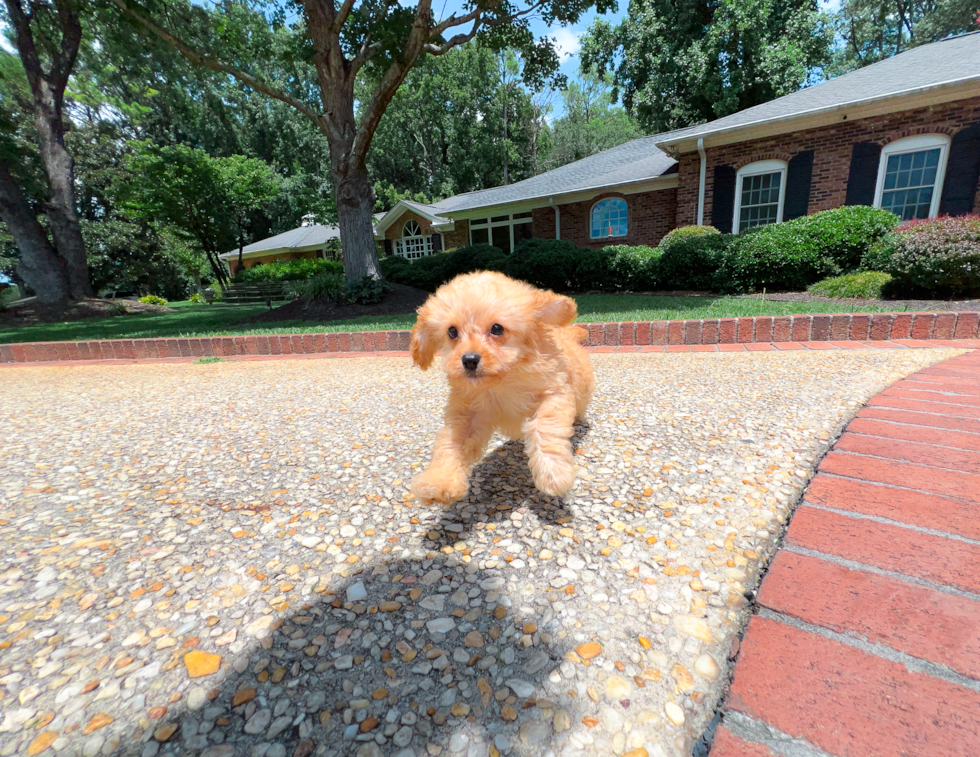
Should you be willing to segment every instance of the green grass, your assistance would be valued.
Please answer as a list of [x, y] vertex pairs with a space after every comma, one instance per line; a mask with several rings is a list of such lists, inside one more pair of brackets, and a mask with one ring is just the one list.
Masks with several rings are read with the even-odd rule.
[[[263, 305], [203, 305], [181, 302], [169, 304], [175, 312], [141, 314], [18, 327], [0, 325], [0, 343], [38, 341], [75, 341], [95, 339], [207, 336], [254, 334], [389, 330], [412, 328], [416, 315], [366, 316], [352, 319], [322, 323], [294, 320], [257, 327], [253, 324], [235, 325], [268, 309]], [[757, 298], [705, 297], [654, 297], [642, 295], [576, 295], [579, 308], [579, 322], [665, 320], [841, 312], [840, 306], [829, 303], [799, 303], [764, 301]], [[886, 302], [878, 306], [848, 308], [856, 312], [881, 312], [891, 310]]]

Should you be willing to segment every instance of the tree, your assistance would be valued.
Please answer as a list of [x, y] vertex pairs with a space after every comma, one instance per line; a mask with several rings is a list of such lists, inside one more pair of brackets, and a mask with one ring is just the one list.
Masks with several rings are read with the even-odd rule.
[[227, 271], [219, 256], [233, 245], [243, 246], [249, 212], [274, 197], [278, 187], [273, 174], [264, 162], [241, 156], [215, 159], [202, 150], [181, 145], [160, 147], [149, 142], [134, 143], [134, 152], [126, 159], [129, 174], [127, 208], [133, 218], [163, 221], [178, 227], [194, 239], [206, 255], [215, 278], [222, 286], [229, 281]]
[[828, 69], [829, 75], [838, 75], [890, 57], [912, 47], [936, 41], [953, 34], [980, 29], [980, 0], [909, 0], [903, 3], [891, 0], [845, 0], [831, 19], [839, 41]]
[[[91, 294], [83, 237], [75, 206], [73, 158], [65, 147], [64, 94], [83, 38], [77, 3], [67, 0], [5, 0], [5, 19], [10, 25], [31, 98], [21, 98], [17, 105], [32, 115], [45, 186], [41, 202], [34, 201], [23, 189], [23, 177], [16, 163], [11, 162], [16, 155], [9, 142], [0, 151], [0, 212], [20, 252], [19, 271], [43, 303], [83, 298]], [[46, 227], [38, 220], [42, 212], [46, 219]]]
[[809, 81], [813, 71], [827, 60], [831, 35], [822, 25], [815, 0], [630, 0], [628, 14], [617, 27], [597, 18], [582, 42], [582, 63], [584, 72], [598, 76], [609, 70], [613, 75], [613, 98], [621, 97], [628, 112], [650, 131], [659, 132], [708, 121], [759, 104], [799, 89]]
[[[440, 57], [425, 59], [413, 69], [388, 106], [376, 132], [367, 163], [379, 197], [379, 207], [388, 210], [390, 199], [397, 195], [415, 199], [419, 194], [428, 200], [503, 185], [505, 165], [510, 182], [534, 175], [534, 110], [521, 68], [502, 82], [500, 55], [473, 41]], [[367, 99], [369, 82], [358, 93], [360, 100]], [[504, 132], [504, 114], [507, 122], [506, 138]]]
[[611, 88], [606, 79], [584, 76], [577, 82], [572, 82], [562, 94], [565, 113], [551, 124], [551, 148], [543, 162], [543, 167], [549, 170], [584, 158], [643, 136], [644, 132], [623, 108], [613, 104]]
[[[330, 165], [348, 282], [368, 276], [381, 278], [373, 236], [374, 199], [366, 161], [376, 130], [389, 104], [413, 68], [427, 56], [441, 56], [479, 35], [497, 51], [509, 46], [521, 49], [527, 71], [540, 77], [557, 70], [558, 59], [550, 39], [535, 41], [527, 19], [534, 14], [549, 24], [572, 24], [594, 3], [601, 13], [614, 7], [614, 0], [526, 0], [521, 5], [507, 0], [480, 0], [461, 11], [437, 20], [431, 0], [419, 0], [413, 5], [373, 0], [302, 0], [301, 20], [288, 26], [292, 4], [284, 1], [261, 3], [269, 23], [263, 34], [243, 34], [245, 20], [255, 32], [256, 14], [243, 2], [224, 1], [222, 13], [212, 13], [185, 0], [110, 0], [143, 31], [161, 38], [196, 64], [230, 75], [254, 90], [292, 106], [313, 121], [326, 135], [330, 151]], [[256, 47], [265, 55], [280, 55], [283, 65], [301, 62], [309, 65], [293, 67], [303, 78], [277, 84], [264, 79], [248, 68], [248, 60], [257, 60]], [[359, 76], [374, 84], [358, 115], [354, 88]]]

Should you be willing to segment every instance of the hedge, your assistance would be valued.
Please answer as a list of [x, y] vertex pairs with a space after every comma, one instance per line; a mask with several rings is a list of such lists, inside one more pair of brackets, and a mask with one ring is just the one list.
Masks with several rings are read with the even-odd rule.
[[330, 260], [304, 258], [290, 261], [276, 260], [267, 264], [260, 264], [237, 273], [233, 279], [237, 282], [253, 283], [268, 282], [295, 281], [305, 280], [317, 274], [328, 273], [343, 273], [344, 269], [342, 262]]
[[887, 295], [958, 297], [980, 295], [980, 216], [969, 215], [906, 222], [882, 239], [864, 256], [863, 264], [866, 269], [883, 271], [892, 275], [893, 279], [885, 289]]

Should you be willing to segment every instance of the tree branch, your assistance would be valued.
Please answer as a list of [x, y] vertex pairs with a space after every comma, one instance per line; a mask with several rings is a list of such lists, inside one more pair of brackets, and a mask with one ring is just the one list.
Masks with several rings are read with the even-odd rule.
[[334, 35], [339, 35], [353, 8], [355, 0], [344, 0], [340, 8], [337, 12], [331, 24], [330, 30]]
[[59, 23], [62, 33], [62, 38], [59, 50], [53, 62], [49, 77], [52, 87], [57, 93], [60, 100], [66, 87], [76, 59], [82, 36], [82, 30], [77, 10], [70, 4], [64, 0], [55, 0]]
[[323, 116], [301, 101], [264, 82], [248, 73], [192, 48], [176, 36], [157, 24], [143, 13], [135, 8], [126, 0], [111, 0], [126, 16], [157, 36], [181, 53], [191, 62], [231, 76], [255, 90], [289, 105], [308, 117], [320, 128], [325, 130], [326, 122]]

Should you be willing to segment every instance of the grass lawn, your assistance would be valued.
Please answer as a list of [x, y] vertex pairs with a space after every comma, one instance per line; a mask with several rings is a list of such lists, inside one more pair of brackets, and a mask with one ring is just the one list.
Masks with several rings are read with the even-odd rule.
[[[237, 323], [265, 311], [266, 305], [198, 305], [183, 302], [170, 304], [175, 312], [139, 314], [19, 327], [0, 325], [0, 343], [39, 341], [74, 341], [99, 339], [252, 334], [387, 330], [410, 328], [415, 322], [415, 315], [367, 316], [348, 320], [319, 323], [308, 321], [283, 321], [261, 328]], [[841, 312], [841, 306], [827, 303], [796, 303], [765, 301], [755, 298], [711, 297], [657, 297], [641, 295], [576, 295], [579, 311], [579, 322], [665, 320]], [[886, 312], [894, 309], [883, 303], [879, 306], [847, 308], [855, 312]]]

